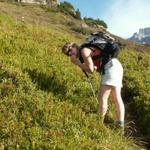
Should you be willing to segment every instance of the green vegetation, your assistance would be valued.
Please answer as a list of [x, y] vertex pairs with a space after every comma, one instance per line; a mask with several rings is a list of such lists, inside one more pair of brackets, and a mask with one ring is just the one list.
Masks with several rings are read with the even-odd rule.
[[75, 18], [80, 20], [81, 18], [81, 14], [78, 8], [76, 11], [74, 7], [71, 3], [65, 1], [63, 3], [62, 1], [58, 7], [60, 11], [66, 14], [68, 14]]
[[[80, 11], [78, 10], [80, 9], [75, 10], [75, 9], [69, 2], [63, 1], [65, 2], [61, 3], [60, 4], [58, 7], [60, 11], [66, 14], [68, 14], [72, 16], [77, 19], [82, 20]], [[103, 20], [90, 18], [84, 17], [83, 20], [85, 23], [91, 27], [96, 26], [94, 27], [103, 26], [101, 27], [107, 28], [107, 25]], [[84, 35], [84, 32], [83, 33]]]
[[84, 19], [85, 23], [89, 25], [90, 26], [96, 26], [97, 27], [99, 25], [105, 27], [103, 28], [107, 28], [107, 25], [103, 20], [90, 18], [84, 17]]
[[89, 35], [91, 33], [89, 29], [82, 27], [77, 26], [73, 26], [71, 29], [76, 32], [79, 33], [83, 34], [84, 35]]
[[133, 111], [137, 116], [139, 125], [143, 126], [144, 130], [143, 131], [148, 137], [150, 140], [150, 128], [149, 130], [150, 122], [150, 111], [149, 113], [150, 107], [150, 55], [142, 53], [139, 52], [139, 53], [129, 50], [124, 50], [124, 51], [120, 57], [124, 65], [124, 73], [125, 71], [124, 80], [124, 86], [123, 90], [125, 99], [130, 102], [132, 103]]
[[[80, 70], [76, 67], [72, 67], [67, 58], [60, 53], [60, 45], [65, 41], [71, 39], [71, 37], [41, 26], [39, 27], [21, 24], [17, 24], [8, 16], [1, 14], [0, 17], [0, 45], [1, 53], [0, 58], [1, 62], [0, 79], [0, 89], [1, 95], [0, 136], [1, 146], [12, 148], [16, 146], [22, 149], [37, 149], [35, 148], [44, 149], [42, 148], [51, 149], [78, 149], [99, 148], [104, 147], [114, 149], [117, 147], [123, 148], [128, 146], [131, 141], [124, 138], [120, 138], [120, 136], [112, 130], [107, 128], [101, 124], [96, 113], [91, 113], [96, 110], [96, 105], [90, 93], [90, 88], [87, 83]], [[119, 140], [113, 140], [114, 136]]]
[[[16, 21], [11, 12], [11, 16], [4, 12], [0, 12], [0, 100], [0, 149], [50, 149], [87, 149], [118, 150], [139, 149], [133, 146], [135, 142], [133, 139], [120, 136], [120, 133], [111, 127], [101, 124], [99, 116], [96, 112], [97, 108], [97, 105], [87, 82], [86, 78], [80, 69], [75, 66], [72, 66], [68, 58], [61, 53], [60, 53], [62, 44], [67, 41], [74, 41], [78, 43], [83, 40], [82, 36], [66, 31], [58, 27], [50, 26], [49, 23], [37, 23], [35, 24]], [[133, 103], [134, 109], [137, 113], [140, 123], [144, 128], [148, 137], [150, 137], [149, 122], [150, 124], [150, 101], [150, 95], [149, 91], [150, 87], [150, 56], [146, 54], [140, 53], [125, 49], [122, 49], [120, 56], [120, 61], [123, 63], [125, 70], [123, 94], [125, 99]], [[98, 90], [99, 80], [99, 76], [95, 74], [90, 77], [94, 84], [94, 88]], [[23, 9], [27, 10], [26, 5]], [[40, 10], [39, 14], [44, 12]]]

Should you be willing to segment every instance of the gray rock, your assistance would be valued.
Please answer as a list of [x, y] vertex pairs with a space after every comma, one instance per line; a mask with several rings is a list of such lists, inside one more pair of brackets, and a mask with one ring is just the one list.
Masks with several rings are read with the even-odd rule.
[[138, 34], [137, 32], [133, 34], [133, 36], [128, 39], [128, 40], [136, 42], [142, 44], [150, 44], [150, 27], [146, 27], [148, 28], [139, 29], [139, 30]]

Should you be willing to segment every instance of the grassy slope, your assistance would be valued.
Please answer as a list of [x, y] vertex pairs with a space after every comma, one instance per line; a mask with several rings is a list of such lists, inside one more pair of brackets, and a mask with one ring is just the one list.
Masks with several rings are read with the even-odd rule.
[[[59, 52], [62, 44], [66, 41], [71, 39], [78, 42], [82, 40], [82, 35], [67, 34], [68, 29], [65, 26], [62, 31], [58, 26], [57, 32], [55, 29], [56, 27], [46, 21], [45, 23], [41, 21], [39, 23], [29, 21], [25, 23], [16, 20], [18, 14], [25, 12], [26, 10], [33, 13], [33, 8], [24, 6], [24, 7], [4, 3], [0, 3], [1, 4], [0, 23], [0, 89], [1, 95], [0, 122], [0, 141], [1, 147], [12, 147], [16, 146], [22, 149], [33, 149], [37, 148], [42, 149], [96, 149], [132, 149], [133, 142], [134, 141], [128, 138], [120, 137], [119, 133], [101, 124], [99, 118], [98, 114], [94, 113], [96, 110], [96, 104], [86, 79], [80, 70], [74, 66], [72, 67], [68, 59]], [[138, 63], [140, 59], [140, 66], [143, 71], [143, 67], [147, 67], [144, 71], [147, 71], [149, 67], [148, 61], [150, 57], [143, 54], [137, 54], [127, 50], [121, 52], [120, 58], [124, 65], [125, 71], [125, 83], [124, 92], [128, 98], [137, 100], [136, 94], [139, 98], [139, 92], [142, 92], [149, 98], [146, 94], [145, 88], [148, 90], [148, 87], [144, 87], [143, 87], [143, 91], [141, 89], [135, 90], [135, 85], [141, 84], [141, 86], [146, 86], [142, 84], [148, 76], [141, 74]], [[99, 77], [94, 75], [91, 79], [95, 83], [95, 88], [98, 88]], [[43, 9], [34, 6], [34, 10], [38, 10], [39, 15], [43, 16]], [[11, 17], [8, 12], [17, 10], [17, 14], [11, 13]], [[128, 90], [134, 90], [133, 94], [129, 94]], [[149, 78], [147, 79], [147, 83], [149, 87]], [[6, 14], [6, 10], [9, 6], [9, 10]], [[134, 85], [130, 83], [134, 79]], [[140, 76], [140, 82], [138, 82], [139, 78], [136, 75]], [[47, 12], [46, 15], [53, 15]], [[17, 6], [19, 9], [15, 10]]]

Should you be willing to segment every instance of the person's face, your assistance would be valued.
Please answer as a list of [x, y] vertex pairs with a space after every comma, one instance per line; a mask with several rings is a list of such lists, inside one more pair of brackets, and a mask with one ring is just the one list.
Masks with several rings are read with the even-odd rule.
[[68, 47], [66, 49], [65, 54], [68, 56], [77, 55], [77, 51], [76, 47], [75, 47], [72, 45], [68, 45]]

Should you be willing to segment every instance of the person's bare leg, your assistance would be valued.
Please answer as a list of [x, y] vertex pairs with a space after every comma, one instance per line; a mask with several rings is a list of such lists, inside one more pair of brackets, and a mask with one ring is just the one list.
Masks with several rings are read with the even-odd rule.
[[100, 113], [102, 120], [103, 123], [104, 119], [104, 118], [107, 112], [108, 106], [108, 98], [110, 94], [111, 90], [111, 87], [106, 85], [101, 85], [100, 90], [98, 96], [99, 105], [98, 108], [98, 112]]
[[124, 105], [121, 95], [121, 87], [112, 87], [112, 98], [115, 104], [116, 112], [117, 119], [118, 123], [122, 124], [123, 126], [124, 124], [125, 109]]

